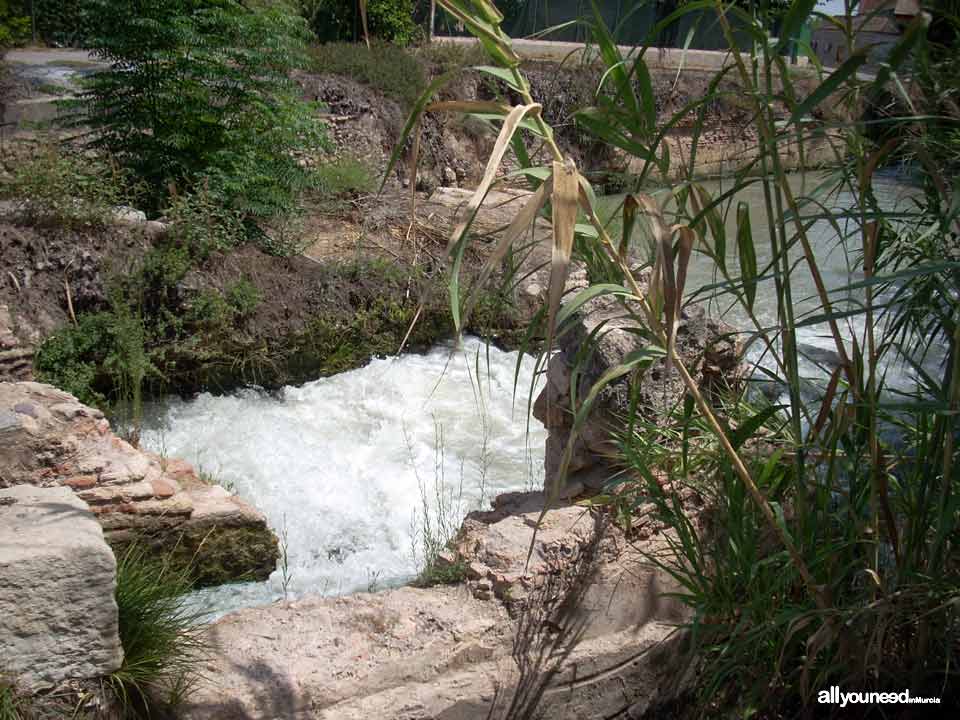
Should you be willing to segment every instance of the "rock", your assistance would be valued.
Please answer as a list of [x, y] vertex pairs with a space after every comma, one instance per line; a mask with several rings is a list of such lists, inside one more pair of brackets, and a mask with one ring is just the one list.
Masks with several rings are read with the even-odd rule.
[[95, 518], [69, 488], [20, 486], [0, 490], [0, 663], [0, 667], [22, 687], [30, 691], [51, 687], [65, 680], [104, 677], [120, 667], [123, 656], [118, 633], [118, 612], [114, 597], [117, 564]]
[[34, 351], [32, 346], [24, 342], [18, 336], [15, 318], [8, 305], [0, 303], [0, 380], [32, 380]]
[[[578, 397], [585, 397], [595, 382], [607, 371], [620, 365], [624, 357], [644, 346], [647, 342], [630, 328], [634, 324], [614, 297], [602, 296], [586, 302], [577, 313], [570, 330], [558, 339], [558, 351], [548, 363], [547, 384], [534, 403], [533, 413], [549, 431], [545, 461], [544, 489], [551, 490], [559, 473], [562, 457], [571, 440], [574, 411], [569, 391], [572, 372], [591, 334], [602, 324], [602, 330], [592, 342], [593, 348], [582, 371]], [[641, 418], [653, 421], [666, 415], [684, 397], [685, 389], [675, 367], [667, 372], [665, 360], [659, 359], [649, 366], [641, 376], [638, 387], [633, 387], [627, 375], [611, 383], [601, 391], [586, 423], [573, 441], [565, 486], [560, 489], [560, 498], [571, 497], [583, 491], [598, 491], [615, 472], [611, 464], [617, 452], [610, 432], [621, 425], [630, 408], [631, 398], [636, 397]], [[741, 383], [740, 349], [732, 327], [706, 316], [701, 308], [683, 312], [677, 331], [676, 346], [681, 359], [702, 392], [709, 400], [719, 391]], [[577, 289], [586, 279], [572, 273], [567, 289]]]
[[138, 538], [160, 552], [171, 552], [185, 563], [193, 562], [199, 584], [216, 584], [241, 579], [265, 580], [275, 568], [279, 545], [262, 514], [221, 487], [205, 484], [188, 463], [143, 452], [113, 434], [102, 413], [79, 402], [75, 397], [50, 386], [31, 382], [0, 383], [0, 488], [21, 485], [68, 488], [91, 507], [109, 542], [117, 551]]
[[113, 218], [116, 223], [122, 225], [141, 225], [147, 222], [147, 218], [146, 213], [137, 209], [127, 206], [118, 206], [112, 209]]
[[[600, 525], [583, 508], [569, 507], [547, 513], [530, 567], [525, 569], [526, 552], [543, 502], [543, 493], [512, 493], [497, 499], [489, 513], [475, 513], [465, 522], [455, 546], [468, 562], [469, 583], [420, 589], [409, 587], [344, 597], [311, 598], [231, 613], [212, 625], [209, 636], [214, 649], [203, 680], [181, 710], [181, 720], [296, 718], [316, 720], [363, 720], [377, 718], [488, 720], [506, 717], [502, 712], [519, 680], [515, 657], [522, 656], [561, 659], [538, 670], [547, 680], [539, 715], [560, 720], [588, 717], [615, 717], [625, 706], [658, 707], [675, 672], [675, 623], [684, 617], [662, 594], [674, 589], [658, 571], [643, 563], [642, 553], [662, 546], [649, 543], [633, 549], [616, 530]], [[491, 714], [494, 698], [507, 701]], [[574, 611], [567, 617], [557, 613], [560, 607]], [[570, 681], [576, 681], [577, 692], [569, 693]], [[524, 578], [509, 585], [505, 577]], [[547, 617], [551, 622], [527, 621]]]

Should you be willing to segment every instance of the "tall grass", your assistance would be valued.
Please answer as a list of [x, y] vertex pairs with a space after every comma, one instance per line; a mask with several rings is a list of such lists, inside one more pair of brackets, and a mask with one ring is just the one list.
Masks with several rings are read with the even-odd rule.
[[177, 706], [199, 678], [199, 666], [205, 655], [205, 646], [199, 622], [202, 616], [188, 607], [183, 597], [193, 586], [190, 566], [174, 567], [167, 561], [152, 559], [143, 545], [134, 543], [118, 558], [116, 596], [119, 615], [119, 634], [124, 653], [123, 665], [108, 678], [109, 685], [118, 699], [126, 717], [142, 718]]
[[[515, 103], [431, 103], [442, 77], [418, 100], [403, 137], [416, 133], [422, 112], [464, 112], [499, 120], [502, 128], [482, 181], [450, 240], [451, 310], [457, 328], [465, 327], [480, 284], [495, 272], [511, 246], [540, 214], [553, 221], [553, 248], [541, 367], [584, 303], [602, 295], [616, 298], [642, 344], [584, 391], [574, 386], [573, 430], [554, 489], [557, 494], [576, 438], [606, 384], [625, 377], [636, 383], [659, 357], [684, 386], [686, 396], [666, 418], [634, 406], [618, 436], [624, 470], [611, 480], [607, 498], [622, 514], [650, 504], [671, 529], [669, 552], [650, 559], [675, 576], [694, 615], [690, 627], [700, 709], [734, 714], [811, 712], [818, 689], [834, 685], [861, 690], [902, 690], [957, 699], [960, 526], [956, 412], [960, 405], [960, 264], [953, 260], [960, 234], [960, 211], [947, 169], [955, 159], [930, 155], [928, 133], [916, 132], [933, 113], [951, 134], [957, 130], [954, 72], [939, 75], [940, 83], [911, 85], [911, 75], [935, 49], [923, 15], [914, 20], [875, 74], [862, 73], [868, 54], [849, 19], [844, 29], [849, 59], [834, 69], [792, 67], [786, 57], [815, 3], [793, 1], [774, 37], [758, 15], [719, 0], [687, 3], [651, 31], [651, 37], [689, 12], [711, 8], [732, 52], [707, 92], [667, 119], [658, 113], [644, 46], [623, 57], [597, 10], [589, 23], [605, 71], [595, 107], [581, 109], [577, 120], [596, 137], [641, 161], [634, 189], [623, 202], [617, 237], [601, 219], [591, 185], [561, 152], [531, 93], [498, 11], [488, 0], [440, 0], [440, 4], [479, 38], [492, 64], [479, 69], [508, 83]], [[719, 401], [705, 397], [673, 345], [683, 307], [707, 298], [738, 309], [744, 344], [755, 348], [752, 376], [781, 390], [774, 401], [763, 400], [748, 386]], [[696, 156], [706, 108], [722, 98], [721, 80], [731, 77], [750, 112], [758, 153], [732, 177], [729, 189], [714, 198], [696, 179]], [[535, 190], [497, 245], [478, 285], [461, 287], [460, 270], [475, 214], [511, 148]], [[877, 199], [873, 175], [893, 155], [912, 159], [929, 180], [927, 193], [910, 212], [890, 210]], [[801, 170], [813, 141], [832, 143], [839, 159], [820, 181], [796, 190], [785, 167], [784, 147], [797, 147]], [[814, 225], [829, 228], [851, 264], [848, 282], [830, 288], [810, 237]], [[693, 144], [679, 181], [655, 195], [642, 191], [677, 164], [664, 141], [673, 125], [693, 121]], [[822, 373], [808, 371], [797, 335], [806, 327], [821, 327], [839, 362]], [[706, 288], [684, 288], [692, 255], [711, 265], [716, 281]], [[572, 261], [586, 265], [591, 286], [564, 299], [564, 282]], [[707, 510], [692, 515], [677, 490], [690, 485], [708, 499]], [[649, 240], [651, 281], [643, 284], [635, 266], [641, 236]], [[762, 191], [758, 224], [736, 194], [753, 184]], [[749, 50], [737, 53], [730, 18], [752, 39]], [[824, 103], [839, 120], [830, 127], [809, 119]], [[531, 168], [529, 144], [545, 148], [550, 162]], [[758, 299], [766, 295], [775, 306], [774, 322], [764, 321]], [[801, 93], [795, 77], [815, 72], [813, 90]], [[891, 385], [891, 371], [913, 377], [913, 388]], [[866, 122], [883, 97], [894, 99], [880, 118]], [[669, 196], [677, 209], [667, 212], [662, 196]], [[940, 14], [955, 30], [957, 17]], [[878, 140], [876, 126], [891, 130]]]

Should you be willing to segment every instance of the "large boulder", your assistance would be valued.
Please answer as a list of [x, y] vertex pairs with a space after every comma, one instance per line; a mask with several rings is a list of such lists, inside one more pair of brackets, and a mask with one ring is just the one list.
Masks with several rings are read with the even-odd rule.
[[192, 562], [200, 584], [217, 584], [234, 580], [264, 580], [275, 570], [279, 543], [260, 512], [222, 488], [204, 483], [188, 463], [143, 452], [115, 435], [101, 412], [80, 403], [76, 398], [49, 385], [30, 382], [0, 383], [0, 488], [21, 485], [68, 488], [88, 505], [101, 524], [107, 541], [117, 550], [135, 540], [147, 542], [159, 552], [173, 552], [185, 562]]
[[118, 612], [114, 597], [117, 564], [98, 523], [85, 504], [67, 487], [38, 488], [24, 485], [0, 490], [0, 670], [13, 677], [18, 686], [31, 691], [55, 686], [65, 680], [104, 677], [120, 667], [123, 657], [118, 631]]
[[[545, 463], [545, 490], [552, 490], [559, 474], [562, 458], [569, 442], [575, 443], [560, 497], [572, 497], [584, 491], [598, 491], [614, 473], [617, 451], [615, 431], [621, 429], [634, 401], [641, 418], [654, 422], [664, 417], [683, 400], [685, 388], [675, 367], [668, 370], [664, 358], [655, 362], [639, 375], [624, 375], [601, 391], [579, 435], [571, 437], [575, 411], [571, 395], [571, 379], [575, 370], [579, 370], [577, 396], [581, 401], [605, 372], [622, 364], [627, 355], [644, 347], [648, 342], [636, 330], [636, 322], [617, 298], [607, 295], [589, 300], [575, 315], [569, 330], [558, 339], [558, 351], [549, 360], [546, 385], [534, 403], [533, 413], [548, 429]], [[733, 327], [707, 316], [701, 308], [682, 312], [676, 337], [676, 345], [680, 358], [704, 395], [709, 399], [741, 383], [740, 348]], [[567, 284], [570, 291], [587, 285], [582, 271]]]
[[[182, 720], [301, 718], [315, 720], [366, 720], [370, 718], [497, 720], [508, 717], [548, 717], [558, 720], [591, 717], [636, 717], [670, 698], [680, 649], [675, 625], [685, 617], [679, 604], [664, 595], [675, 589], [666, 574], [644, 561], [644, 554], [665, 545], [663, 532], [639, 543], [581, 507], [550, 510], [541, 526], [530, 563], [526, 559], [544, 500], [541, 492], [500, 497], [493, 511], [473, 514], [454, 542], [471, 580], [458, 585], [423, 588], [407, 587], [341, 597], [316, 597], [235, 612], [214, 623], [208, 634], [213, 648], [205, 675], [180, 711]], [[539, 696], [538, 716], [528, 703]], [[515, 697], [518, 704], [511, 713], [507, 708]]]

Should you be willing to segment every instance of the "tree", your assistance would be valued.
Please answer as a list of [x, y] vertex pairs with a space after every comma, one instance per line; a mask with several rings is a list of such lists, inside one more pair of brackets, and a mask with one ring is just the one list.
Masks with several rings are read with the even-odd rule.
[[273, 6], [251, 10], [236, 0], [90, 0], [91, 51], [111, 63], [110, 69], [94, 75], [81, 98], [82, 121], [94, 128], [93, 145], [109, 152], [145, 182], [151, 211], [163, 208], [171, 192], [180, 193], [201, 186], [222, 204], [255, 220], [285, 214], [296, 206], [297, 196], [311, 183], [311, 172], [298, 162], [298, 155], [315, 151], [327, 142], [312, 107], [300, 99], [299, 88], [290, 73], [302, 64], [309, 31], [300, 17]]

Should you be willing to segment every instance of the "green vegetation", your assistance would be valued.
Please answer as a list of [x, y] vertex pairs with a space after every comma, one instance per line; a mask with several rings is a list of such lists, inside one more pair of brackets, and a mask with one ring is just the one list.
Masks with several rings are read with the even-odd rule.
[[16, 201], [22, 221], [35, 226], [74, 229], [105, 226], [110, 220], [115, 207], [136, 200], [137, 186], [123, 170], [99, 157], [74, 152], [50, 141], [31, 159], [17, 168], [11, 181], [0, 187], [1, 194]]
[[[357, 42], [365, 39], [359, 3], [354, 0], [299, 0], [301, 12], [320, 42]], [[367, 28], [371, 37], [381, 41], [402, 46], [408, 45], [419, 39], [420, 31], [414, 21], [414, 0], [366, 0]]]
[[[438, 0], [476, 35], [515, 93], [516, 106], [500, 112], [499, 150], [526, 132], [545, 147], [553, 162], [530, 170], [541, 190], [528, 201], [521, 228], [541, 214], [552, 216], [554, 248], [542, 362], [575, 310], [592, 297], [614, 297], [644, 345], [586, 389], [574, 415], [573, 439], [608, 384], [623, 377], [635, 383], [661, 357], [686, 392], [671, 414], [662, 418], [634, 402], [618, 433], [621, 469], [593, 504], [604, 504], [621, 520], [646, 507], [669, 528], [667, 548], [648, 559], [673, 576], [689, 609], [690, 666], [694, 672], [690, 716], [783, 717], [814, 713], [818, 690], [836, 685], [874, 691], [903, 690], [956, 702], [960, 589], [960, 485], [957, 407], [960, 396], [960, 266], [954, 261], [960, 218], [949, 164], [958, 157], [950, 149], [933, 156], [924, 145], [932, 139], [949, 149], [957, 131], [955, 63], [937, 68], [936, 93], [907, 97], [910, 114], [892, 120], [894, 143], [930, 178], [928, 194], [912, 212], [886, 207], [874, 193], [873, 174], [895, 147], [871, 141], [862, 122], [863, 100], [899, 92], [924, 53], [952, 62], [929, 44], [945, 13], [929, 26], [918, 16], [875, 78], [857, 73], [866, 58], [849, 35], [849, 61], [819, 75], [819, 83], [806, 98], [795, 93], [784, 56], [813, 4], [794, 1], [773, 37], [765, 14], [750, 16], [719, 0], [711, 6], [731, 51], [738, 46], [727, 14], [736, 15], [753, 44], [715, 77], [706, 94], [677, 111], [668, 124], [692, 123], [694, 148], [684, 160], [684, 179], [668, 190], [677, 210], [638, 190], [672, 167], [643, 53], [622, 57], [596, 9], [592, 36], [606, 69], [593, 105], [578, 112], [578, 123], [599, 140], [641, 160], [642, 168], [621, 205], [616, 237], [602, 220], [588, 182], [562, 153], [530, 90], [495, 7], [487, 0]], [[766, 356], [752, 365], [752, 378], [776, 384], [782, 399], [768, 401], [748, 383], [707, 398], [676, 349], [677, 320], [684, 306], [705, 300], [737, 310], [745, 339]], [[693, 180], [704, 109], [731, 91], [749, 104], [761, 152], [715, 198]], [[832, 129], [845, 157], [813, 186], [795, 191], [783, 169], [783, 144], [823, 141], [825, 128], [805, 121], [822, 102], [850, 121]], [[831, 228], [853, 271], [848, 283], [828, 289], [809, 237], [814, 220]], [[471, 238], [461, 224], [452, 239], [450, 292], [456, 328], [466, 327], [477, 297], [462, 290], [458, 273]], [[837, 368], [805, 371], [797, 334], [818, 325], [839, 357]], [[688, 266], [693, 252], [714, 272], [715, 282], [684, 295]], [[585, 263], [592, 284], [559, 306], [570, 263]], [[762, 229], [735, 193], [755, 183], [763, 189]], [[913, 388], [889, 385], [886, 374], [895, 366], [912, 370]], [[553, 492], [558, 493], [573, 453], [570, 439]], [[934, 138], [915, 128], [937, 115], [940, 130]], [[706, 500], [705, 510], [683, 503], [687, 488]], [[759, 308], [759, 287], [776, 310], [773, 321]], [[799, 297], [802, 279], [812, 277], [813, 298]], [[573, 374], [587, 371], [591, 337]], [[643, 283], [634, 264], [639, 256], [653, 279]], [[721, 91], [721, 78], [735, 76], [738, 89]], [[670, 21], [707, 6], [691, 2]], [[479, 186], [467, 218], [489, 188]], [[487, 175], [494, 178], [500, 155], [495, 151]], [[474, 115], [489, 118], [490, 105], [477, 105]], [[724, 218], [737, 219], [730, 233]], [[774, 88], [775, 71], [785, 87]]]
[[0, 0], [0, 51], [8, 47], [21, 44], [29, 38], [31, 28], [30, 19], [26, 14], [21, 0]]
[[386, 96], [394, 99], [405, 109], [411, 108], [426, 87], [427, 83], [423, 68], [414, 55], [395, 45], [377, 43], [368, 48], [361, 44], [337, 42], [311, 47], [311, 68], [316, 72], [346, 76], [380, 91]]
[[[267, 313], [276, 312], [277, 301], [266, 296], [253, 277], [239, 276], [222, 284], [184, 291], [183, 285], [188, 273], [214, 245], [204, 233], [180, 234], [174, 233], [145, 255], [137, 266], [111, 280], [110, 307], [78, 315], [76, 324], [67, 325], [47, 338], [35, 352], [36, 377], [71, 392], [83, 401], [120, 417], [136, 431], [143, 395], [162, 392], [225, 389], [251, 383], [273, 387], [327, 376], [363, 365], [372, 357], [397, 354], [406, 338], [406, 350], [422, 350], [449, 336], [451, 329], [440, 276], [427, 276], [383, 261], [364, 261], [313, 267], [316, 286], [327, 289], [310, 307], [301, 307], [302, 319], [285, 331], [255, 320], [265, 303], [272, 303]], [[470, 330], [508, 344], [517, 341], [521, 333], [513, 307], [492, 293], [483, 293]], [[204, 226], [196, 222], [187, 227], [195, 231]]]
[[322, 127], [315, 118], [315, 109], [299, 99], [299, 89], [289, 73], [304, 63], [307, 32], [304, 21], [280, 8], [249, 9], [236, 0], [183, 0], [147, 4], [134, 14], [125, 0], [92, 0], [88, 11], [95, 21], [89, 47], [99, 56], [113, 64], [110, 70], [94, 74], [80, 97], [81, 122], [95, 128], [93, 147], [107, 152], [146, 184], [148, 208], [156, 213], [178, 194], [190, 195], [202, 188], [215, 204], [252, 222], [268, 220], [296, 211], [300, 195], [312, 185], [312, 173], [298, 161], [298, 156], [315, 153], [327, 145]]
[[0, 679], [0, 720], [26, 720], [27, 716], [25, 708], [26, 702], [18, 693], [15, 687], [11, 684], [7, 684], [1, 676]]
[[124, 716], [130, 718], [150, 717], [154, 711], [176, 707], [199, 677], [200, 665], [204, 658], [205, 646], [202, 637], [201, 615], [187, 608], [183, 596], [193, 588], [190, 566], [152, 558], [141, 545], [133, 544], [118, 556], [116, 594], [119, 617], [119, 632], [124, 654], [123, 665], [108, 678], [109, 685], [120, 702]]
[[44, 42], [61, 46], [82, 46], [92, 34], [93, 20], [88, 3], [83, 0], [30, 0], [28, 9], [34, 12], [37, 34]]
[[317, 172], [317, 186], [321, 197], [333, 199], [372, 193], [376, 191], [378, 182], [373, 170], [363, 161], [348, 157], [343, 157], [326, 164], [319, 168]]
[[192, 191], [174, 196], [166, 212], [166, 217], [170, 224], [170, 235], [173, 240], [192, 255], [200, 259], [206, 258], [213, 251], [226, 251], [239, 245], [247, 238], [242, 215], [239, 211], [220, 205], [204, 184]]

